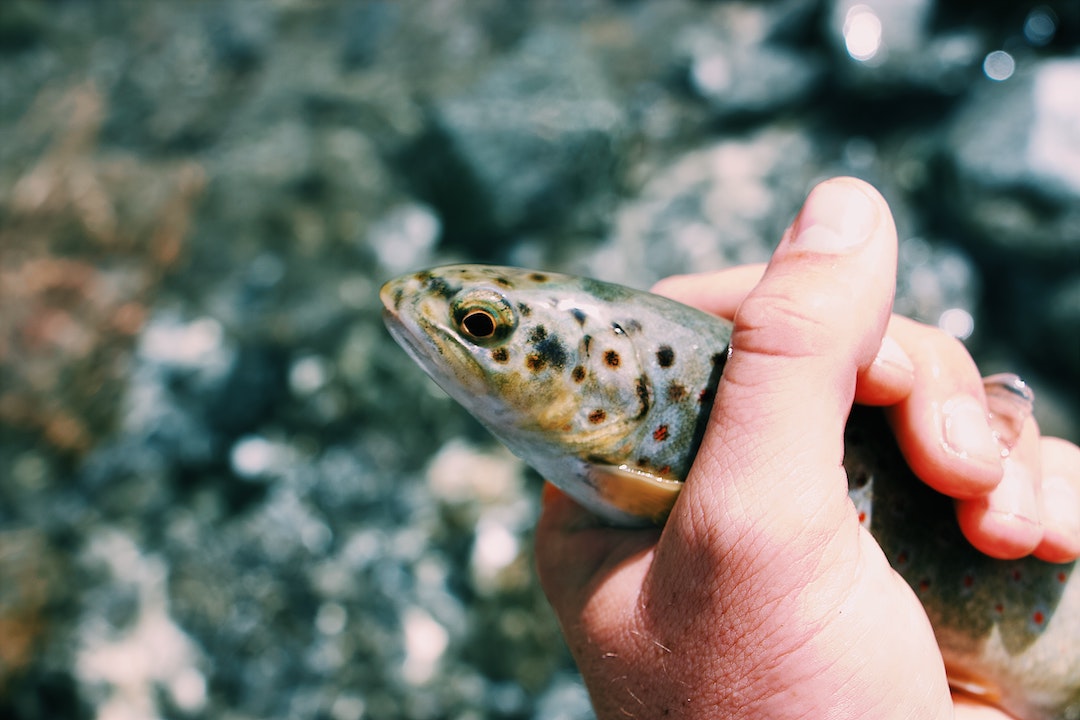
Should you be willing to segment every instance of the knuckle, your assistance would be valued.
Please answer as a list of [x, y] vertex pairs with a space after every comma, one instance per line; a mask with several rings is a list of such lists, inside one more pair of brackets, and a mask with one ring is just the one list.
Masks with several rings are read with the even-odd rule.
[[748, 297], [739, 308], [732, 340], [740, 350], [764, 355], [797, 357], [818, 356], [836, 347], [845, 329], [845, 323], [839, 322], [841, 315], [835, 298], [826, 293], [802, 293], [797, 299], [787, 294], [755, 293]]

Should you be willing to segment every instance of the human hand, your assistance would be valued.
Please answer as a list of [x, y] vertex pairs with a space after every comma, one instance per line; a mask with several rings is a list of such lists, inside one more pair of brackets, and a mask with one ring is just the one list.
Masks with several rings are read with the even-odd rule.
[[[742, 270], [744, 282], [728, 293], [715, 278], [685, 278], [660, 285], [659, 291], [728, 316], [738, 307], [732, 354], [719, 387], [713, 415], [692, 471], [664, 529], [622, 530], [604, 527], [561, 493], [549, 487], [537, 535], [537, 557], [542, 580], [601, 717], [949, 717], [953, 710], [940, 654], [921, 605], [856, 519], [841, 464], [844, 424], [853, 399], [887, 405], [906, 457], [926, 481], [978, 511], [964, 527], [977, 547], [1000, 554], [1018, 554], [1024, 545], [1048, 557], [1076, 555], [1080, 533], [1070, 526], [1080, 515], [1079, 503], [1042, 512], [1037, 541], [1024, 525], [1019, 532], [997, 511], [1038, 492], [1039, 477], [1062, 479], [1043, 483], [1042, 494], [1078, 490], [1076, 447], [1039, 440], [1037, 427], [1025, 425], [1009, 462], [1017, 463], [1020, 490], [993, 497], [1004, 472], [999, 458], [979, 444], [978, 432], [967, 428], [973, 447], [959, 455], [942, 446], [947, 398], [961, 392], [985, 404], [978, 375], [963, 349], [922, 326], [889, 319], [895, 272], [896, 237], [887, 206], [877, 193], [860, 182], [841, 178], [818, 187], [783, 240], [761, 282], [742, 300], [761, 270]], [[881, 343], [887, 324], [894, 342]]]
[[[975, 548], [994, 558], [1013, 559], [1031, 554], [1049, 562], [1067, 562], [1080, 557], [1080, 448], [1062, 439], [1040, 436], [1038, 425], [1030, 415], [1020, 418], [1019, 428], [1009, 428], [1010, 402], [986, 394], [981, 374], [962, 343], [940, 330], [893, 314], [875, 360], [858, 374], [854, 401], [861, 404], [888, 406], [886, 411], [907, 462], [921, 479], [938, 491], [957, 499], [957, 515], [962, 531]], [[716, 272], [665, 278], [652, 291], [732, 320], [741, 302], [763, 277], [766, 265], [756, 263]]]

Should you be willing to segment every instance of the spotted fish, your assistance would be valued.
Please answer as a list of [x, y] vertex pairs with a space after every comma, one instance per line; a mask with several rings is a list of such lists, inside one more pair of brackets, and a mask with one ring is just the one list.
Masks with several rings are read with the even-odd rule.
[[[520, 457], [586, 507], [613, 524], [627, 526], [664, 522], [699, 447], [727, 354], [731, 323], [659, 296], [586, 278], [496, 266], [456, 265], [419, 272], [390, 281], [380, 290], [387, 324], [393, 336], [446, 392], [461, 403]], [[1075, 564], [1053, 564], [1030, 558], [1014, 561], [996, 561], [974, 550], [959, 532], [951, 502], [916, 479], [903, 460], [880, 410], [855, 407], [847, 425], [845, 461], [851, 499], [892, 565], [917, 592], [933, 625], [953, 685], [1027, 720], [1080, 720], [1080, 579]]]

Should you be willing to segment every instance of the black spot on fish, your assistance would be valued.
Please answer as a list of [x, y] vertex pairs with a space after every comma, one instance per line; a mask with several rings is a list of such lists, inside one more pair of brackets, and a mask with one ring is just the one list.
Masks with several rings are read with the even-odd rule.
[[585, 312], [578, 308], [575, 308], [570, 311], [575, 320], [581, 325], [584, 326], [586, 320], [586, 316]]
[[542, 273], [531, 273], [529, 276], [530, 279], [538, 283], [545, 283], [549, 280], [548, 276]]
[[545, 366], [549, 364], [559, 369], [564, 368], [568, 360], [567, 351], [557, 336], [548, 336], [545, 326], [539, 325], [530, 333], [529, 342], [533, 344], [536, 350], [536, 354], [542, 361]]
[[671, 382], [667, 388], [667, 397], [670, 402], [677, 403], [687, 398], [688, 392], [685, 386], [676, 382]]
[[507, 278], [503, 276], [495, 276], [491, 279], [497, 284], [508, 288], [512, 287], [512, 282]]
[[648, 381], [646, 376], [642, 375], [637, 378], [635, 390], [642, 407], [638, 417], [644, 416], [648, 411], [651, 405], [651, 401]]
[[538, 372], [546, 367], [546, 361], [541, 355], [537, 353], [526, 355], [525, 363], [529, 370], [533, 372]]
[[584, 367], [580, 365], [578, 365], [573, 368], [572, 373], [572, 379], [577, 383], [581, 383], [585, 379], [586, 375], [586, 371]]
[[404, 289], [400, 287], [396, 287], [394, 292], [393, 303], [395, 309], [399, 308], [404, 297]]
[[626, 334], [625, 331], [619, 323], [613, 321], [612, 326], [613, 330], [616, 335], [622, 335]]
[[588, 418], [589, 422], [593, 424], [599, 424], [603, 422], [606, 418], [606, 411], [602, 409], [596, 409], [589, 413]]
[[517, 306], [519, 311], [523, 317], [529, 317], [531, 314], [531, 307], [525, 303], [519, 302]]
[[506, 363], [509, 359], [509, 354], [506, 348], [496, 348], [491, 351], [491, 356], [494, 361], [500, 363]]
[[433, 294], [447, 299], [451, 298], [459, 292], [462, 287], [451, 285], [446, 279], [439, 277], [431, 277], [427, 283], [427, 287]]
[[634, 333], [642, 331], [642, 325], [638, 320], [634, 319], [629, 319], [624, 325], [624, 329], [628, 332]]
[[582, 349], [583, 355], [587, 357], [590, 352], [591, 343], [592, 339], [591, 335], [584, 335], [582, 339]]
[[673, 349], [667, 345], [662, 345], [657, 351], [656, 355], [658, 363], [661, 367], [666, 368], [670, 367], [674, 364], [675, 356]]
[[619, 354], [614, 350], [607, 350], [604, 355], [604, 362], [610, 367], [615, 368], [619, 367], [621, 360]]
[[636, 460], [635, 465], [640, 469], [645, 470], [649, 469], [651, 462], [650, 458], [646, 456], [641, 456]]

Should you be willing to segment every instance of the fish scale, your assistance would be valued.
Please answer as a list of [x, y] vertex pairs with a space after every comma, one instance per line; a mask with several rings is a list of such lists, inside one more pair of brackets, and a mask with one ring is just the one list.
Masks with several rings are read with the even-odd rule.
[[[583, 505], [617, 526], [662, 523], [676, 498], [700, 444], [727, 353], [731, 323], [653, 294], [587, 278], [497, 266], [453, 265], [403, 276], [387, 283], [381, 291], [387, 325], [394, 337], [429, 375], [519, 456]], [[892, 565], [917, 593], [934, 628], [952, 684], [1027, 720], [1080, 720], [1080, 584], [1073, 564], [1053, 564], [1034, 559], [999, 561], [975, 551], [958, 530], [952, 502], [919, 481], [906, 465], [880, 409], [854, 407], [845, 432], [845, 466], [849, 479], [849, 497]]]

